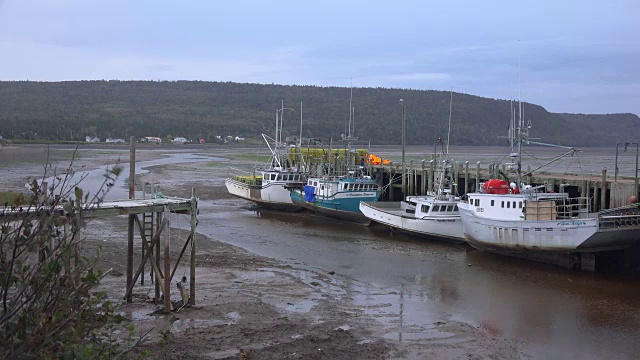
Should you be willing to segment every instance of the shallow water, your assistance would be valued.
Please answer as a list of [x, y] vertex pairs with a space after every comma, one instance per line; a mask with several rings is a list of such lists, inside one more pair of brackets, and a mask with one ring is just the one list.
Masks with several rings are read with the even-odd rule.
[[[43, 181], [47, 182], [49, 187], [55, 184], [55, 193], [58, 193], [63, 186], [65, 192], [72, 188], [69, 185], [79, 184], [77, 185], [90, 194], [90, 199], [97, 194], [106, 179], [106, 175], [116, 166], [120, 167], [121, 171], [114, 184], [109, 190], [103, 198], [103, 200], [116, 200], [127, 199], [129, 194], [128, 187], [129, 172], [130, 168], [128, 163], [124, 164], [101, 166], [96, 169], [85, 171], [75, 171], [67, 177], [63, 174], [48, 177]], [[190, 153], [174, 153], [170, 154], [163, 154], [163, 158], [153, 160], [136, 162], [135, 174], [141, 175], [149, 171], [145, 169], [155, 166], [183, 163], [190, 163], [210, 161], [223, 162], [228, 159], [204, 155], [198, 155]], [[136, 198], [142, 197], [142, 191], [136, 191]], [[149, 192], [152, 189], [147, 188]]]

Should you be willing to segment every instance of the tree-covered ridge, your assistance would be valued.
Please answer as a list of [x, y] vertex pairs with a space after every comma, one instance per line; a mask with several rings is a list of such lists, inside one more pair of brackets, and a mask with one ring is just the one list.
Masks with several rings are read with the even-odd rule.
[[[215, 141], [215, 136], [238, 135], [257, 138], [261, 133], [274, 134], [275, 114], [283, 98], [285, 107], [295, 109], [284, 113], [284, 136], [298, 136], [300, 120], [300, 101], [303, 101], [303, 136], [326, 140], [339, 138], [346, 130], [349, 117], [349, 88], [287, 85], [272, 85], [193, 81], [99, 81], [39, 82], [0, 82], [0, 132], [5, 138], [20, 137], [56, 140], [82, 140], [88, 135], [103, 138], [137, 136], [181, 136]], [[401, 111], [399, 99], [404, 99], [406, 119], [406, 144], [432, 144], [437, 137], [446, 136], [450, 93], [441, 91], [376, 88], [354, 88], [352, 105], [355, 109], [355, 136], [379, 144], [399, 144], [401, 140]], [[533, 127], [531, 134], [545, 141], [578, 146], [610, 146], [618, 141], [640, 138], [640, 119], [634, 114], [591, 115], [550, 113], [540, 106], [525, 103], [525, 118], [531, 120]], [[451, 143], [463, 145], [503, 145], [506, 140], [497, 137], [506, 135], [510, 116], [510, 101], [485, 98], [454, 92], [453, 101]]]

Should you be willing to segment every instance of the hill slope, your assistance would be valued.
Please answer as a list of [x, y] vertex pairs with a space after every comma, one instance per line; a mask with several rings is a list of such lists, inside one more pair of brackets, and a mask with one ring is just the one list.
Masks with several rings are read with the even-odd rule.
[[[285, 107], [295, 108], [284, 113], [284, 135], [297, 136], [299, 131], [300, 101], [303, 101], [303, 136], [326, 139], [338, 139], [345, 131], [349, 115], [349, 89], [335, 87], [291, 86], [190, 81], [165, 82], [129, 81], [22, 82], [0, 82], [0, 132], [6, 137], [19, 137], [70, 140], [82, 140], [87, 135], [105, 137], [150, 136], [168, 136], [202, 137], [212, 142], [216, 135], [241, 135], [252, 137], [262, 133], [273, 134], [275, 125], [275, 113], [284, 98]], [[406, 140], [408, 144], [432, 144], [436, 138], [446, 136], [450, 96], [449, 92], [377, 88], [355, 88], [353, 92], [353, 105], [355, 109], [355, 135], [378, 144], [399, 144], [401, 140], [401, 111], [399, 99], [405, 99], [406, 121]], [[530, 119], [533, 125], [531, 134], [548, 142], [580, 146], [609, 146], [624, 139], [640, 139], [640, 118], [633, 114], [592, 115], [550, 113], [540, 106], [526, 103], [525, 119]], [[454, 92], [451, 143], [463, 145], [503, 145], [506, 140], [497, 137], [505, 135], [509, 122], [510, 102]]]

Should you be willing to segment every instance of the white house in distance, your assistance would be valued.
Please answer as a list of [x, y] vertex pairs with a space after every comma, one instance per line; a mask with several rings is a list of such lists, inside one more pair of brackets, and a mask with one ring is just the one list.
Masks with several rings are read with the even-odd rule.
[[182, 137], [177, 137], [172, 140], [172, 143], [177, 144], [183, 144], [189, 142], [186, 138]]
[[126, 142], [122, 139], [116, 138], [109, 138], [104, 141], [107, 143], [118, 143], [122, 144]]
[[94, 143], [95, 142], [100, 142], [101, 140], [100, 138], [96, 137], [86, 136], [86, 142]]

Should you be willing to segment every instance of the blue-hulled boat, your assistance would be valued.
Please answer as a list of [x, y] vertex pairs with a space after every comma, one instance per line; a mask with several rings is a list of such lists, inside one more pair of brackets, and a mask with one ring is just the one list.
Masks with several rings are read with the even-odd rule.
[[350, 176], [338, 177], [311, 177], [307, 180], [307, 184], [301, 188], [291, 190], [291, 199], [294, 204], [301, 206], [312, 211], [343, 220], [366, 223], [369, 220], [359, 211], [359, 205], [361, 201], [377, 201], [381, 193], [380, 186], [369, 176], [354, 176], [352, 173]]

